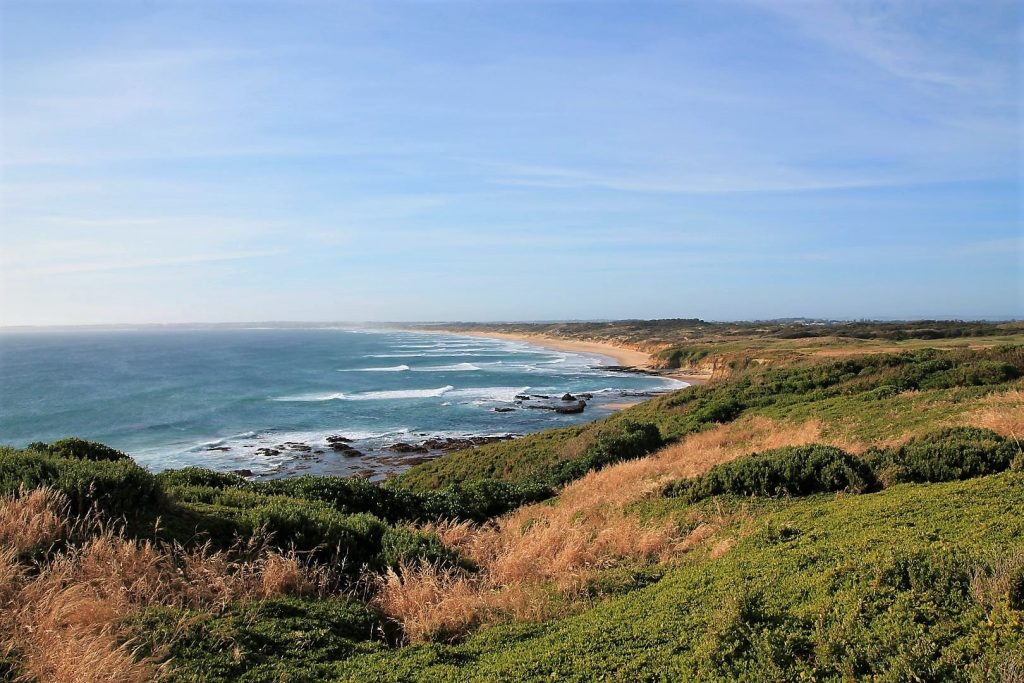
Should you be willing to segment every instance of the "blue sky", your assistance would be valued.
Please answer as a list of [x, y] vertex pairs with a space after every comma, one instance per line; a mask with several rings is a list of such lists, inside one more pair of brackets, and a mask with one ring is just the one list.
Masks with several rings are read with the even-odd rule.
[[1024, 317], [1024, 253], [1021, 214], [1021, 9], [1016, 2], [789, 2], [778, 0], [679, 2], [88, 2], [0, 2], [0, 163], [0, 321], [5, 325], [264, 320], [466, 320], [667, 317], [742, 319], [787, 316], [866, 317]]

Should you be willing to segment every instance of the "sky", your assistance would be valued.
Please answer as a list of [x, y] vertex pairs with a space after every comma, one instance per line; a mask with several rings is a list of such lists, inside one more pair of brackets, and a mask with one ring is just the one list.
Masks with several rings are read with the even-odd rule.
[[531, 320], [688, 317], [725, 320], [804, 316], [836, 318], [1024, 318], [1024, 231], [1022, 219], [1022, 6], [1013, 0], [878, 2], [755, 0], [584, 2], [531, 1], [331, 2], [0, 0], [0, 325], [265, 321]]

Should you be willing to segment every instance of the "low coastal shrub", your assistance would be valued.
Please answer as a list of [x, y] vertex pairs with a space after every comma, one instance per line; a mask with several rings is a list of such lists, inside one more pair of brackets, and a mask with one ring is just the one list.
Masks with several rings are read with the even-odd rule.
[[133, 517], [156, 514], [164, 502], [163, 490], [155, 476], [129, 459], [94, 459], [74, 457], [62, 457], [34, 449], [21, 451], [4, 447], [0, 452], [0, 495], [12, 495], [22, 489], [30, 490], [45, 485], [67, 496], [72, 514], [81, 515], [94, 508], [108, 515], [129, 515]]
[[376, 564], [382, 568], [387, 567], [397, 570], [401, 566], [418, 566], [422, 561], [439, 566], [461, 566], [471, 569], [471, 564], [464, 561], [457, 552], [445, 546], [436, 534], [411, 528], [403, 525], [394, 525], [385, 530], [381, 542], [381, 548]]
[[624, 420], [618, 426], [618, 431], [600, 436], [586, 451], [582, 457], [558, 463], [544, 481], [551, 486], [559, 486], [579, 478], [592, 471], [617, 462], [643, 457], [659, 449], [664, 445], [664, 441], [656, 424], [629, 420]]
[[915, 438], [903, 445], [888, 449], [873, 449], [865, 454], [865, 460], [871, 465], [879, 479], [887, 485], [906, 482], [924, 483], [960, 480], [997, 473], [1009, 469], [1015, 458], [1020, 456], [1021, 450], [1015, 442], [991, 430], [972, 427], [955, 427], [932, 432]]
[[205, 468], [196, 466], [184, 467], [186, 468], [165, 470], [156, 475], [157, 479], [165, 488], [194, 486], [221, 489], [232, 487], [240, 487], [246, 485], [246, 481], [243, 477], [230, 473], [218, 472]]
[[874, 477], [867, 464], [836, 447], [818, 444], [812, 444], [805, 446], [793, 446], [757, 453], [715, 466], [699, 477], [674, 483], [666, 489], [666, 495], [684, 498], [691, 503], [718, 495], [762, 496], [805, 495], [824, 492], [845, 491], [860, 492], [870, 489], [874, 483]]
[[75, 459], [80, 459], [96, 461], [112, 461], [129, 460], [131, 456], [101, 443], [94, 442], [75, 437], [70, 437], [48, 444], [41, 442], [35, 442], [28, 445], [26, 449], [49, 454], [57, 457]]
[[[161, 607], [146, 609], [132, 621], [132, 626], [152, 637], [143, 640], [141, 654], [170, 660], [175, 665], [161, 672], [160, 681], [223, 683], [242, 680], [254, 682], [331, 680], [332, 663], [346, 659], [359, 651], [365, 652], [383, 648], [383, 642], [365, 642], [381, 625], [379, 619], [364, 605], [353, 599], [338, 597], [312, 598], [280, 597], [236, 606], [225, 614]], [[170, 644], [168, 651], [160, 650], [160, 644]]]
[[225, 475], [200, 468], [187, 468], [179, 471], [165, 471], [157, 477], [178, 502], [246, 509], [261, 507], [273, 500], [309, 501], [327, 506], [340, 514], [368, 513], [388, 523], [436, 521], [447, 519], [482, 521], [524, 505], [549, 498], [555, 493], [550, 486], [534, 482], [515, 483], [489, 479], [478, 480], [433, 491], [415, 492], [395, 486], [380, 486], [361, 479], [308, 475], [291, 479], [260, 482], [247, 482], [232, 475]]
[[239, 511], [237, 518], [249, 534], [267, 533], [276, 547], [314, 553], [318, 558], [342, 560], [350, 571], [373, 562], [380, 551], [382, 537], [388, 525], [377, 517], [364, 513], [349, 515], [341, 513], [326, 505], [312, 501], [275, 497], [265, 504]]
[[463, 485], [454, 485], [436, 491], [423, 493], [417, 497], [420, 507], [416, 515], [416, 520], [433, 521], [448, 519], [457, 519], [481, 522], [505, 513], [524, 505], [548, 499], [554, 495], [554, 489], [548, 484], [530, 481], [516, 483], [490, 479], [470, 481]]

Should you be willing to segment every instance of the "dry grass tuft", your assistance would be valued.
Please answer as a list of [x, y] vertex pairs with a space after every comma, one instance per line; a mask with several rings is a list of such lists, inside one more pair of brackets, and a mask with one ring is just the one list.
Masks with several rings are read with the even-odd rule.
[[479, 576], [451, 568], [440, 568], [425, 562], [414, 566], [402, 565], [397, 572], [392, 570], [377, 578], [377, 593], [373, 601], [382, 611], [401, 623], [406, 640], [411, 643], [455, 639], [475, 626], [507, 618], [527, 621], [539, 621], [552, 617], [555, 602], [538, 584], [522, 583], [505, 587], [500, 590], [487, 588], [486, 583]]
[[961, 423], [965, 425], [987, 428], [1016, 441], [1019, 447], [1024, 445], [1024, 391], [1017, 389], [1011, 391], [988, 396], [979, 401], [979, 408], [964, 415]]
[[0, 501], [0, 609], [0, 652], [16, 652], [24, 680], [83, 682], [148, 680], [153, 674], [151, 662], [140, 661], [135, 648], [138, 639], [122, 625], [137, 609], [157, 605], [219, 610], [231, 603], [287, 594], [302, 594], [325, 591], [332, 579], [326, 570], [308, 568], [296, 555], [282, 555], [256, 543], [227, 552], [212, 550], [209, 545], [191, 549], [133, 539], [93, 523], [89, 536], [80, 528], [83, 538], [33, 565], [18, 561], [23, 550], [40, 548], [69, 533], [65, 501], [48, 491], [38, 490]]
[[20, 553], [28, 552], [51, 545], [66, 535], [69, 530], [66, 516], [68, 505], [66, 498], [58, 492], [44, 488], [29, 491], [23, 491], [17, 496], [0, 500], [0, 546], [13, 549]]
[[998, 561], [991, 566], [978, 568], [974, 573], [970, 586], [971, 593], [977, 603], [990, 615], [1000, 606], [1009, 603], [1015, 586], [1015, 582], [1020, 581], [1024, 568], [1024, 552], [1018, 551]]
[[[649, 457], [621, 463], [590, 473], [565, 487], [556, 501], [523, 507], [485, 526], [468, 523], [446, 523], [428, 527], [447, 545], [458, 549], [481, 569], [475, 574], [426, 566], [403, 567], [380, 578], [375, 602], [383, 612], [402, 624], [408, 641], [454, 637], [475, 626], [511, 618], [543, 620], [555, 609], [564, 610], [567, 602], [586, 600], [586, 591], [598, 571], [625, 564], [668, 562], [711, 540], [719, 530], [736, 520], [722, 513], [699, 521], [691, 531], [681, 529], [671, 519], [646, 524], [628, 512], [628, 507], [660, 490], [669, 481], [700, 474], [712, 466], [758, 450], [820, 441], [822, 428], [817, 421], [790, 427], [757, 416], [696, 434]], [[730, 546], [722, 543], [713, 552], [722, 555]]]

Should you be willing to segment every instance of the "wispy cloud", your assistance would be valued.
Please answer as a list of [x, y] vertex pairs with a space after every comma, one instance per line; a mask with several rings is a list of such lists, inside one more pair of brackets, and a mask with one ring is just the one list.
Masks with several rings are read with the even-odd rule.
[[664, 172], [608, 173], [572, 168], [504, 164], [493, 164], [499, 173], [493, 181], [499, 184], [558, 189], [573, 188], [594, 188], [630, 192], [680, 194], [719, 194], [765, 192], [796, 192], [877, 187], [890, 187], [929, 181], [927, 177], [881, 173], [859, 175], [824, 172], [801, 171], [790, 168], [738, 169], [732, 170], [711, 168], [680, 173], [668, 168]]
[[129, 258], [105, 261], [84, 261], [25, 267], [14, 267], [7, 270], [8, 274], [12, 276], [47, 275], [77, 273], [92, 273], [186, 266], [278, 256], [287, 252], [283, 249], [270, 249], [266, 250], [255, 250], [143, 258]]
[[[785, 17], [806, 34], [823, 43], [872, 65], [892, 76], [910, 82], [955, 89], [965, 94], [1005, 87], [1014, 67], [1010, 64], [1002, 65], [983, 59], [963, 49], [964, 43], [955, 43], [956, 33], [963, 31], [980, 14], [968, 3], [871, 3], [854, 0], [836, 0], [829, 2], [809, 0], [746, 0], [749, 4]], [[994, 24], [990, 29], [1007, 31], [1014, 32], [1018, 26]], [[1010, 25], [1014, 17], [1013, 3], [1005, 4]], [[994, 1], [989, 9], [998, 10], [1000, 3]]]

